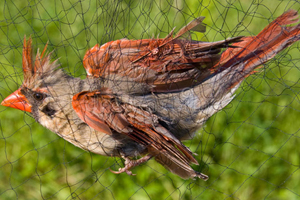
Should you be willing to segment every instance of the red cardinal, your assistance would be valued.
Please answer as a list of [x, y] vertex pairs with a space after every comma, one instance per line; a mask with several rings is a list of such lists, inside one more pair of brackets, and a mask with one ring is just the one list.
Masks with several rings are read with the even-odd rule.
[[[125, 158], [125, 167], [120, 169], [117, 173], [125, 172], [131, 174], [131, 168], [148, 160], [153, 157], [160, 163], [172, 172], [185, 179], [197, 177], [207, 180], [208, 176], [193, 170], [189, 164], [198, 164], [191, 151], [181, 143], [182, 140], [190, 139], [209, 117], [223, 108], [233, 99], [233, 94], [243, 79], [252, 73], [255, 68], [269, 60], [282, 50], [300, 39], [300, 26], [285, 26], [298, 22], [297, 11], [291, 10], [278, 17], [255, 37], [239, 37], [212, 43], [182, 39], [181, 36], [188, 31], [205, 31], [205, 27], [202, 23], [203, 18], [197, 18], [179, 31], [174, 38], [172, 31], [165, 39], [120, 40], [109, 42], [101, 46], [96, 45], [86, 53], [83, 63], [88, 75], [85, 80], [66, 75], [62, 69], [58, 69], [57, 60], [50, 62], [51, 53], [46, 55], [46, 46], [40, 55], [39, 50], [33, 63], [31, 41], [24, 39], [23, 56], [23, 63], [24, 81], [21, 87], [3, 101], [2, 105], [30, 112], [36, 121], [78, 147], [91, 152], [107, 156], [116, 156]], [[227, 49], [220, 54], [222, 47]]]

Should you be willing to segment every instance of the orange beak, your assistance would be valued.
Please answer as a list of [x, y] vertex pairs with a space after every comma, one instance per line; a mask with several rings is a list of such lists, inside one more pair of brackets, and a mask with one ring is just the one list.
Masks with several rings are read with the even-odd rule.
[[11, 94], [1, 102], [1, 105], [9, 107], [18, 109], [24, 111], [31, 112], [31, 106], [28, 102], [27, 98], [21, 93], [21, 89], [20, 88]]

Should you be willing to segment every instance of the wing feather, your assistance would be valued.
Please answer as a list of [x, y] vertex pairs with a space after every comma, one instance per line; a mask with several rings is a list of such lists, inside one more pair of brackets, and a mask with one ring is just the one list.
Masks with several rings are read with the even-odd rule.
[[[162, 157], [166, 158], [174, 163], [177, 163], [176, 168], [180, 167], [184, 170], [189, 169], [189, 172], [194, 172], [190, 166], [190, 163], [198, 164], [197, 160], [193, 157], [192, 152], [177, 139], [165, 128], [161, 125], [159, 119], [154, 115], [149, 112], [136, 107], [132, 105], [118, 102], [109, 89], [102, 89], [104, 90], [89, 92], [85, 91], [74, 95], [72, 103], [74, 109], [80, 118], [90, 126], [96, 130], [108, 134], [112, 134], [112, 132], [123, 134], [140, 144], [145, 145], [148, 149], [148, 153], [155, 157], [162, 158]], [[167, 164], [163, 161], [159, 161], [162, 163]], [[158, 156], [159, 154], [163, 154], [163, 156]], [[173, 171], [179, 171], [174, 169]]]

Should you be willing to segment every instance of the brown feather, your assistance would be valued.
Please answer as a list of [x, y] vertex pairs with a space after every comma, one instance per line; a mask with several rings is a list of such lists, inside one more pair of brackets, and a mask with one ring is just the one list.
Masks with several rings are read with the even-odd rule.
[[24, 36], [23, 53], [23, 62], [22, 60], [24, 78], [23, 85], [26, 87], [34, 87], [34, 85], [37, 85], [38, 81], [41, 81], [41, 77], [54, 71], [59, 65], [57, 64], [57, 60], [56, 60], [52, 62], [50, 60], [52, 52], [48, 54], [46, 52], [48, 44], [48, 42], [45, 46], [41, 54], [40, 53], [38, 49], [34, 62], [32, 60], [32, 40], [30, 36], [26, 42], [26, 36]]
[[[103, 94], [101, 91], [87, 92], [81, 92], [75, 95], [72, 102], [73, 107], [78, 116], [91, 127], [99, 131], [109, 134], [113, 132], [126, 135], [133, 140], [141, 144], [143, 144], [150, 150], [147, 152], [153, 156], [157, 156], [158, 154], [162, 154], [175, 163], [180, 163], [175, 167], [184, 167], [195, 173], [189, 165], [190, 163], [199, 164], [193, 156], [191, 151], [187, 148], [178, 140], [171, 138], [175, 138], [171, 133], [160, 124], [156, 116], [129, 104], [119, 103], [114, 99], [112, 94], [108, 94], [105, 88]], [[110, 131], [106, 131], [107, 127]], [[168, 134], [172, 137], [167, 137]]]
[[119, 40], [110, 42], [105, 44], [100, 47], [97, 45], [87, 52], [83, 60], [84, 66], [89, 76], [111, 79], [116, 76], [121, 79], [127, 82], [140, 83], [146, 83], [152, 92], [158, 92], [177, 91], [186, 87], [186, 80], [196, 80], [198, 85], [203, 79], [203, 77], [207, 76], [207, 72], [210, 73], [209, 69], [219, 61], [221, 48], [226, 47], [231, 43], [240, 41], [242, 37], [237, 37], [231, 39], [210, 43], [177, 39], [171, 40], [167, 42], [163, 39], [126, 40]]
[[[226, 69], [230, 69], [229, 74], [233, 74], [234, 78], [231, 84], [228, 84], [225, 90], [229, 90], [250, 74], [259, 66], [274, 57], [278, 53], [296, 41], [300, 39], [300, 25], [293, 26], [289, 27], [285, 26], [293, 23], [298, 22], [298, 13], [294, 10], [289, 10], [280, 16], [272, 22], [265, 28], [256, 36], [252, 37], [246, 37], [243, 42], [234, 43], [233, 46], [237, 46], [240, 48], [232, 49], [228, 49], [223, 53], [221, 58], [219, 62], [212, 68], [213, 73], [217, 74], [221, 72]], [[222, 79], [230, 78], [230, 75], [224, 75]]]
[[32, 67], [32, 60], [31, 55], [32, 51], [31, 47], [32, 41], [31, 36], [26, 42], [26, 36], [24, 36], [23, 49], [23, 54], [22, 52], [23, 60], [22, 58], [23, 69], [24, 79], [26, 80], [30, 78], [33, 74]]

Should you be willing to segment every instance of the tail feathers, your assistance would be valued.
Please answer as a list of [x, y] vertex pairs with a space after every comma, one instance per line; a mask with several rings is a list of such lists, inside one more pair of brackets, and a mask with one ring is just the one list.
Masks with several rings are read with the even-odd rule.
[[155, 156], [155, 160], [165, 167], [166, 168], [173, 173], [178, 175], [179, 176], [184, 179], [195, 178], [200, 178], [206, 181], [209, 177], [206, 175], [196, 171], [192, 169], [188, 163], [180, 162], [178, 162], [178, 160], [172, 158], [165, 154], [161, 154], [161, 153]]
[[[248, 37], [244, 37], [243, 36], [242, 41], [231, 44], [236, 48], [231, 48], [225, 49], [227, 50], [223, 52], [219, 61], [214, 67], [216, 68], [219, 67], [224, 69], [225, 68], [224, 64], [226, 63], [240, 53], [240, 52], [248, 43], [252, 41], [254, 37], [250, 37], [252, 36]], [[213, 69], [213, 71], [216, 71], [216, 69]]]
[[300, 40], [300, 24], [288, 27], [286, 25], [297, 22], [297, 12], [293, 10], [290, 10], [280, 16], [271, 23], [262, 31], [257, 36], [251, 37], [245, 37], [242, 41], [231, 44], [236, 48], [229, 48], [222, 53], [220, 61], [212, 68], [211, 75], [207, 77], [205, 81], [195, 88], [194, 90], [200, 100], [196, 105], [199, 112], [197, 115], [197, 119], [202, 120], [200, 124], [203, 124], [204, 121], [227, 105], [232, 99], [233, 94], [243, 79], [253, 73], [257, 67], [271, 59], [278, 53], [296, 41]]
[[237, 46], [239, 48], [230, 48], [225, 51], [222, 55], [220, 61], [215, 65], [213, 70], [215, 74], [228, 68], [237, 72], [240, 74], [235, 85], [242, 80], [247, 76], [256, 68], [260, 65], [266, 62], [272, 58], [278, 53], [284, 49], [300, 39], [300, 25], [293, 26], [287, 27], [286, 25], [298, 22], [298, 13], [294, 10], [290, 10], [280, 16], [271, 23], [256, 36], [254, 37], [245, 37], [242, 42], [234, 43], [233, 46]]

